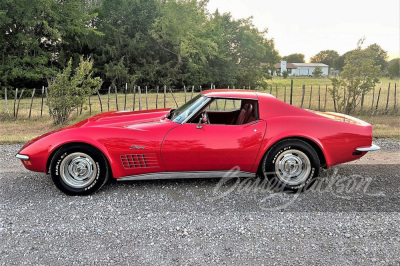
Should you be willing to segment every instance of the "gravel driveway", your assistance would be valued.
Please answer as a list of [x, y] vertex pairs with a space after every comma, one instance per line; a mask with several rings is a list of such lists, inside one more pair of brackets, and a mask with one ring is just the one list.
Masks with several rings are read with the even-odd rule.
[[171, 265], [219, 264], [282, 265], [308, 264], [339, 265], [361, 264], [400, 265], [400, 241], [400, 142], [379, 139], [374, 142], [382, 147], [381, 151], [368, 154], [358, 161], [334, 167], [323, 173], [323, 178], [306, 193], [300, 194], [272, 193], [266, 189], [256, 189], [256, 180], [233, 179], [224, 183], [220, 179], [113, 182], [105, 186], [100, 192], [88, 197], [67, 196], [58, 191], [47, 175], [26, 171], [14, 156], [22, 145], [0, 145], [0, 265], [36, 264], [55, 265], [88, 264]]

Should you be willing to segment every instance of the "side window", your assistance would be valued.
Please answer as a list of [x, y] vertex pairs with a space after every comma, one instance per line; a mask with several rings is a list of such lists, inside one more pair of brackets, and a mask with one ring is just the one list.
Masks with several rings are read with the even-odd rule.
[[240, 125], [248, 123], [254, 121], [258, 119], [258, 103], [256, 100], [246, 99], [231, 99], [228, 98], [224, 99], [215, 99], [193, 119], [191, 123], [197, 123], [203, 112], [206, 111], [208, 120], [206, 124], [232, 125]]
[[242, 100], [238, 99], [215, 99], [207, 108], [206, 110], [209, 111], [233, 111], [238, 110], [241, 108]]

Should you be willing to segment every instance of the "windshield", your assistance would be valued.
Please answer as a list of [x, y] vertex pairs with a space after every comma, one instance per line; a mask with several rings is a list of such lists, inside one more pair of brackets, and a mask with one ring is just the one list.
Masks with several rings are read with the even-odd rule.
[[171, 118], [172, 121], [177, 123], [181, 123], [192, 114], [200, 109], [204, 104], [206, 102], [210, 99], [206, 97], [204, 97], [200, 94], [195, 97], [174, 111]]

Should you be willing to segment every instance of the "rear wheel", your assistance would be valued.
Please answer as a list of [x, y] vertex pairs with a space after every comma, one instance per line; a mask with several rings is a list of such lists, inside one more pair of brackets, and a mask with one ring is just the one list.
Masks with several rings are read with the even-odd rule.
[[63, 147], [56, 152], [51, 161], [50, 166], [50, 174], [55, 185], [63, 192], [70, 195], [87, 195], [93, 193], [101, 188], [106, 183], [110, 176], [108, 163], [103, 154], [93, 147], [82, 145], [75, 145]]
[[315, 180], [319, 173], [320, 163], [318, 155], [312, 147], [307, 143], [301, 140], [295, 139], [288, 139], [277, 143], [270, 148], [263, 161], [262, 170], [264, 177], [268, 178], [275, 187], [281, 190], [301, 191], [311, 186]]

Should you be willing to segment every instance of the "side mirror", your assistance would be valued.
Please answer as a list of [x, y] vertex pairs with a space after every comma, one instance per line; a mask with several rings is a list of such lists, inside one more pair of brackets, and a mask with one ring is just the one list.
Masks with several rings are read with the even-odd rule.
[[196, 128], [199, 129], [201, 129], [203, 127], [202, 124], [207, 124], [208, 122], [208, 117], [206, 112], [203, 112], [200, 118], [199, 117], [199, 121], [198, 124]]

